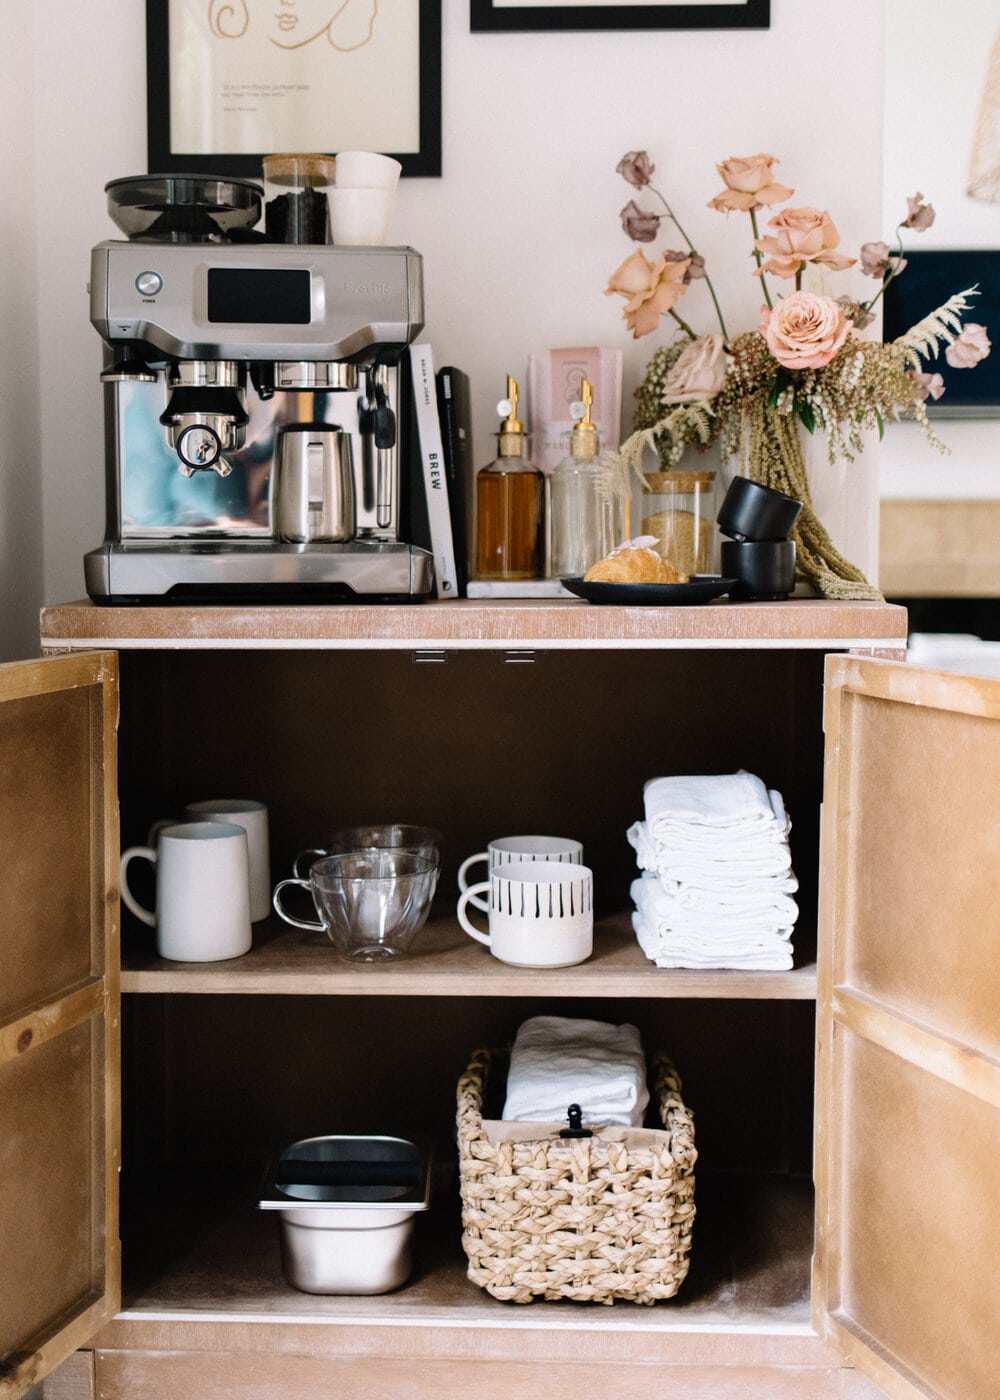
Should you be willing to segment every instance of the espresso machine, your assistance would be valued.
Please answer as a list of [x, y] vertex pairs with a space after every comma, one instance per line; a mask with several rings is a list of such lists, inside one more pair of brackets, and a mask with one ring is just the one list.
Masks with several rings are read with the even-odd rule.
[[401, 361], [423, 324], [422, 259], [410, 248], [273, 243], [252, 228], [261, 215], [261, 187], [251, 182], [210, 176], [148, 176], [112, 181], [107, 187], [109, 213], [128, 238], [104, 241], [91, 250], [90, 319], [104, 341], [106, 533], [103, 545], [84, 556], [86, 588], [93, 601], [106, 604], [248, 601], [410, 600], [430, 594], [433, 580], [432, 554], [402, 538], [409, 479], [399, 442]]

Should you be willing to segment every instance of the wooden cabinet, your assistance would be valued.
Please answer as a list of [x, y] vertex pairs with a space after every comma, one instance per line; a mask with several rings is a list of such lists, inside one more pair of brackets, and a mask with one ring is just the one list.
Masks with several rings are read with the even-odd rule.
[[[884, 1233], [866, 1254], [840, 1206], [860, 1186], [869, 1230], [887, 1183], [878, 1166], [878, 1129], [863, 1124], [861, 1152], [849, 1112], [879, 1109], [882, 1055], [898, 1069], [899, 1104], [944, 1095], [950, 1127], [977, 1127], [962, 1184], [978, 1181], [977, 1208], [991, 1214], [975, 1259], [984, 1262], [1000, 1213], [979, 1173], [997, 1123], [997, 1046], [978, 1042], [988, 1020], [985, 1002], [961, 1024], [940, 1017], [943, 972], [960, 961], [939, 956], [925, 1002], [913, 991], [914, 965], [890, 974], [874, 907], [892, 906], [892, 947], [930, 951], [921, 899], [898, 905], [889, 885], [908, 870], [903, 844], [918, 831], [925, 888], [935, 855], [950, 869], [964, 782], [974, 780], [984, 833], [995, 829], [996, 683], [937, 678], [929, 700], [915, 670], [859, 657], [901, 655], [906, 618], [899, 608], [818, 601], [663, 609], [598, 608], [576, 603], [457, 603], [403, 607], [115, 609], [72, 603], [42, 614], [45, 650], [117, 652], [122, 679], [118, 785], [123, 846], [195, 796], [258, 796], [270, 804], [274, 877], [332, 827], [364, 820], [422, 821], [442, 829], [448, 846], [435, 912], [413, 956], [396, 967], [351, 968], [279, 921], [256, 927], [253, 952], [230, 963], [185, 966], [156, 959], [146, 930], [126, 924], [122, 941], [122, 1290], [120, 1311], [46, 1383], [46, 1399], [171, 1400], [176, 1397], [307, 1400], [336, 1391], [370, 1397], [610, 1393], [626, 1385], [683, 1398], [931, 1396], [973, 1400], [951, 1349], [935, 1371], [907, 1374], [900, 1321], [906, 1270], [889, 1271], [893, 1306], [878, 1304]], [[676, 1299], [654, 1306], [500, 1305], [466, 1280], [459, 1236], [452, 1140], [456, 1080], [475, 1046], [501, 1042], [537, 1010], [633, 1021], [648, 1047], [672, 1052], [696, 1117], [698, 1214], [690, 1274]], [[732, 771], [744, 766], [782, 791], [793, 817], [792, 852], [803, 890], [794, 969], [788, 973], [666, 972], [647, 963], [630, 932], [628, 887], [635, 865], [624, 831], [641, 812], [642, 781], [661, 772]], [[261, 1173], [275, 1141], [343, 1128], [429, 1132], [437, 1143], [436, 1205], [417, 1226], [415, 1277], [398, 1293], [375, 1298], [314, 1297], [293, 1291], [282, 1277], [274, 1221], [253, 1208]], [[463, 935], [453, 916], [457, 864], [494, 835], [528, 829], [578, 836], [598, 877], [595, 957], [577, 968], [545, 971], [505, 968]], [[901, 708], [944, 723], [947, 746], [965, 748], [972, 716], [986, 726], [937, 826], [943, 756], [927, 769], [932, 795], [905, 754], [936, 752], [930, 727], [878, 748], [878, 719]], [[866, 863], [892, 793], [907, 806], [896, 847]], [[853, 896], [848, 955], [833, 952], [843, 894]], [[903, 1032], [886, 1030], [893, 976], [904, 981]], [[839, 737], [823, 754], [824, 662], [832, 652], [827, 707]], [[860, 700], [867, 686], [876, 692], [858, 760]], [[963, 1348], [995, 1292], [982, 1280]], [[874, 775], [881, 805], [866, 817], [864, 777]], [[33, 1376], [8, 1366], [10, 1395]], [[969, 918], [982, 892], [957, 906], [955, 920]], [[917, 1284], [934, 1298], [933, 1261]], [[988, 879], [982, 845], [971, 876]], [[848, 1263], [848, 1293], [834, 1280]], [[40, 1326], [21, 1345], [39, 1348]]]

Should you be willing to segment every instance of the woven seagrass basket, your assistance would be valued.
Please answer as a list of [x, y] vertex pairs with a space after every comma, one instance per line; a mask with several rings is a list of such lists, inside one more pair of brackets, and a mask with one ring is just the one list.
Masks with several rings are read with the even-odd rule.
[[680, 1097], [680, 1081], [669, 1058], [660, 1054], [653, 1061], [653, 1094], [664, 1128], [641, 1131], [642, 1145], [600, 1137], [562, 1139], [557, 1133], [524, 1141], [492, 1141], [483, 1130], [483, 1109], [491, 1069], [505, 1070], [506, 1055], [479, 1049], [459, 1082], [457, 1117], [464, 1249], [468, 1258], [468, 1277], [498, 1299], [526, 1304], [538, 1298], [610, 1303], [621, 1300], [650, 1303], [673, 1296], [687, 1274], [694, 1216], [694, 1131], [692, 1115]]

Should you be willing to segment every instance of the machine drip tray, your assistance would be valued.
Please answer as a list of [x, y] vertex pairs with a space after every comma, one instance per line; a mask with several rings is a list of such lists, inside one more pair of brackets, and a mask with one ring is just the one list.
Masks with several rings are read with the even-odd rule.
[[271, 540], [207, 541], [134, 541], [106, 544], [84, 556], [86, 589], [95, 604], [113, 606], [194, 605], [366, 602], [418, 602], [431, 595], [433, 584], [433, 562], [428, 552], [402, 542], [357, 540], [341, 544], [282, 545]]

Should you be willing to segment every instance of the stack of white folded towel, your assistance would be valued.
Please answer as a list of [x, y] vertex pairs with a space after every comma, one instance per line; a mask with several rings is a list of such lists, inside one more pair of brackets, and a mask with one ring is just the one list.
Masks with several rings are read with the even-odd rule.
[[649, 1099], [645, 1058], [637, 1028], [629, 1024], [619, 1026], [592, 1020], [539, 1015], [524, 1022], [517, 1032], [511, 1054], [503, 1119], [566, 1123], [569, 1104], [580, 1104], [584, 1123], [641, 1127]]
[[641, 947], [651, 960], [661, 967], [784, 970], [792, 967], [793, 953], [790, 937], [799, 908], [792, 896], [799, 884], [792, 870], [788, 836], [791, 825], [781, 797], [754, 775], [742, 770], [736, 774], [662, 777], [647, 782], [644, 792], [645, 820], [634, 823], [627, 833], [643, 875], [632, 883], [631, 893], [636, 907], [631, 920]]

